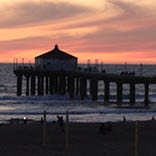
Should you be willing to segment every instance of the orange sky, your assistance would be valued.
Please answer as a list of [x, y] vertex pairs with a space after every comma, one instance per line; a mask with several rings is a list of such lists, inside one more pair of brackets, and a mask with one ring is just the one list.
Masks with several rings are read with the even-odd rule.
[[138, 1], [134, 0], [70, 0], [29, 0], [31, 1], [23, 0], [1, 0], [0, 7], [1, 12], [0, 29], [0, 54], [1, 52], [0, 62], [12, 62], [14, 58], [18, 58], [19, 62], [22, 62], [22, 58], [24, 58], [26, 62], [33, 62], [35, 56], [53, 49], [54, 45], [58, 44], [61, 50], [65, 51], [79, 58], [79, 63], [85, 63], [89, 58], [93, 64], [97, 58], [99, 62], [108, 63], [122, 63], [126, 62], [131, 63], [145, 63], [156, 64], [156, 0], [142, 0]]

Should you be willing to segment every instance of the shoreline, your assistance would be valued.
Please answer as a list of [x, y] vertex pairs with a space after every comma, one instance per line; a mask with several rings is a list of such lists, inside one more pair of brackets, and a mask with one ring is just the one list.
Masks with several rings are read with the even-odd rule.
[[[156, 120], [156, 115], [153, 111], [150, 113], [139, 111], [140, 112], [135, 112], [135, 114], [132, 112], [127, 112], [127, 111], [124, 113], [116, 113], [118, 114], [112, 113], [107, 113], [103, 114], [99, 113], [98, 114], [94, 113], [80, 114], [74, 114], [68, 113], [69, 117], [69, 121], [72, 123], [104, 123], [108, 122], [117, 123], [123, 122], [125, 120], [128, 122], [135, 122], [136, 120], [142, 122], [147, 121]], [[24, 122], [24, 118], [28, 119], [27, 120], [27, 123], [31, 124], [39, 122], [40, 123], [42, 117], [43, 119], [43, 113], [40, 114], [35, 116], [30, 114], [25, 114], [15, 115], [15, 116], [11, 114], [10, 116], [6, 116], [6, 118], [4, 118], [5, 116], [0, 120], [0, 124], [11, 124], [9, 123], [23, 124]], [[57, 122], [57, 116], [62, 116], [64, 121], [65, 121], [66, 115], [65, 113], [61, 114], [51, 114], [47, 113], [46, 116], [47, 120], [46, 118], [47, 123], [50, 123]], [[136, 109], [135, 111], [137, 111]]]

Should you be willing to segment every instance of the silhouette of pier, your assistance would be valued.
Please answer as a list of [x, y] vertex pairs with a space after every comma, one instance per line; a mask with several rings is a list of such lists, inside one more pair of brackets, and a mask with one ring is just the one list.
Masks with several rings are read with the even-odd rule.
[[34, 68], [33, 67], [31, 68], [18, 68], [14, 69], [14, 72], [17, 77], [17, 95], [20, 96], [22, 95], [22, 84], [24, 79], [23, 79], [25, 76], [26, 84], [25, 82], [26, 88], [26, 93], [25, 93], [27, 96], [32, 95], [30, 96], [41, 95], [39, 96], [47, 95], [51, 95], [55, 94], [62, 95], [67, 95], [67, 94], [72, 98], [75, 96], [80, 96], [83, 101], [87, 95], [87, 83], [89, 83], [89, 94], [92, 98], [94, 101], [98, 99], [98, 83], [99, 81], [103, 81], [104, 89], [104, 101], [109, 103], [110, 99], [110, 83], [114, 82], [116, 85], [116, 92], [117, 97], [116, 99], [117, 103], [121, 104], [123, 100], [123, 85], [128, 83], [129, 87], [129, 96], [130, 106], [134, 106], [136, 100], [136, 96], [135, 93], [136, 87], [134, 87], [138, 84], [143, 84], [144, 86], [144, 106], [148, 106], [149, 100], [149, 85], [152, 84], [156, 84], [156, 77], [151, 77], [137, 76], [133, 74], [109, 74], [104, 72], [86, 71], [82, 70], [68, 71], [61, 71], [63, 70], [53, 71]]

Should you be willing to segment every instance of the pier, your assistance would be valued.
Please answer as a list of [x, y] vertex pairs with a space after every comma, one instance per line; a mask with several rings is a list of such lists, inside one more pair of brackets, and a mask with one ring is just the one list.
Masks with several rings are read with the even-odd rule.
[[129, 102], [132, 107], [135, 103], [135, 85], [139, 84], [143, 84], [144, 86], [144, 106], [148, 107], [149, 99], [149, 85], [152, 84], [156, 84], [156, 77], [148, 77], [131, 75], [123, 74], [111, 74], [100, 72], [79, 70], [71, 71], [55, 71], [43, 70], [35, 68], [36, 67], [30, 68], [20, 68], [22, 67], [14, 69], [14, 73], [17, 77], [17, 95], [20, 96], [22, 95], [22, 85], [24, 80], [27, 82], [23, 83], [26, 85], [25, 95], [27, 96], [32, 95], [30, 96], [35, 96], [39, 95], [40, 96], [57, 94], [60, 95], [69, 95], [71, 99], [75, 96], [80, 96], [82, 100], [86, 98], [87, 94], [87, 84], [89, 84], [89, 97], [90, 95], [93, 101], [94, 101], [98, 99], [98, 83], [99, 81], [103, 81], [104, 88], [103, 93], [104, 91], [104, 99], [102, 99], [106, 102], [110, 102], [110, 83], [113, 83], [112, 82], [116, 84], [116, 96], [117, 94], [116, 102], [121, 105], [123, 98], [123, 88], [124, 84], [128, 84], [129, 86]]
[[[140, 76], [136, 76], [134, 72], [128, 73], [127, 68], [127, 62], [125, 65], [125, 72], [118, 74], [112, 74], [108, 73], [102, 68], [101, 72], [97, 70], [97, 59], [96, 62], [96, 66], [92, 68], [90, 65], [90, 60], [88, 63], [88, 67], [85, 69], [81, 69], [78, 65], [78, 58], [67, 53], [59, 49], [58, 45], [55, 45], [53, 49], [39, 56], [35, 57], [35, 62], [34, 66], [24, 66], [24, 60], [22, 60], [22, 65], [18, 65], [18, 61], [16, 59], [14, 62], [14, 73], [17, 78], [17, 95], [21, 96], [23, 92], [22, 86], [25, 85], [25, 95], [27, 96], [31, 95], [32, 96], [40, 96], [57, 94], [58, 95], [69, 95], [72, 100], [75, 96], [79, 96], [83, 100], [89, 95], [93, 101], [99, 100], [98, 99], [99, 88], [98, 87], [99, 81], [102, 81], [104, 97], [104, 102], [109, 102], [111, 99], [110, 83], [116, 83], [116, 101], [120, 106], [123, 101], [124, 92], [123, 94], [124, 85], [127, 84], [129, 85], [129, 102], [130, 106], [134, 107], [136, 100], [136, 85], [140, 84], [144, 85], [144, 106], [148, 108], [149, 102], [149, 84], [156, 84], [156, 77], [146, 77], [142, 75], [142, 69]], [[24, 79], [26, 81], [23, 83]]]

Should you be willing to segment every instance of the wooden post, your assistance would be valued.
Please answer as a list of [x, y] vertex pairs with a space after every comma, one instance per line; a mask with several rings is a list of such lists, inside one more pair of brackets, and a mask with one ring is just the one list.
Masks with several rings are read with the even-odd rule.
[[84, 100], [84, 87], [83, 84], [84, 86], [83, 82], [83, 78], [80, 78], [80, 94], [81, 100]]
[[69, 94], [70, 90], [70, 76], [68, 74], [67, 79], [67, 91]]
[[66, 95], [66, 84], [67, 86], [66, 81], [66, 76], [63, 77], [63, 81], [62, 94], [65, 95]]
[[31, 95], [35, 95], [35, 75], [32, 75], [31, 78]]
[[92, 83], [92, 79], [88, 80], [90, 81], [90, 96], [92, 96], [92, 87], [93, 87]]
[[26, 76], [26, 96], [30, 95], [29, 94], [29, 76]]
[[92, 79], [92, 100], [94, 101], [98, 99], [98, 80], [96, 79]]
[[130, 103], [133, 104], [135, 103], [135, 83], [130, 83]]
[[37, 78], [37, 94], [40, 95], [41, 94], [40, 91], [41, 90], [40, 83], [40, 75], [38, 75]]
[[87, 97], [87, 79], [85, 77], [83, 81], [85, 82], [83, 82], [84, 84], [84, 96]]
[[42, 141], [43, 145], [46, 145], [46, 111], [44, 111], [43, 114], [43, 143]]
[[60, 76], [60, 87], [59, 85], [60, 89], [58, 90], [60, 90], [60, 94], [63, 95], [65, 95], [66, 91], [66, 79], [64, 75], [62, 76]]
[[87, 90], [87, 82], [85, 78], [80, 78], [80, 95], [82, 100], [84, 100], [84, 97], [86, 97], [87, 93], [86, 94]]
[[49, 76], [46, 76], [46, 88], [45, 86], [46, 91], [46, 95], [50, 94], [49, 93]]
[[139, 156], [139, 148], [138, 135], [138, 121], [136, 121], [135, 134], [135, 156]]
[[50, 95], [53, 95], [54, 87], [54, 80], [52, 74], [50, 77], [50, 83], [49, 81], [50, 85], [49, 89]]
[[76, 80], [76, 94], [78, 97], [79, 93], [79, 77], [77, 77]]
[[74, 94], [75, 83], [74, 82], [74, 77], [70, 76], [72, 77], [69, 77], [69, 82], [68, 80], [69, 84], [70, 88], [69, 87], [69, 92], [70, 98], [73, 98]]
[[145, 107], [147, 107], [149, 102], [149, 83], [145, 83], [144, 86], [145, 84], [145, 94], [144, 103]]
[[38, 95], [44, 95], [44, 77], [42, 75], [38, 75]]
[[42, 75], [40, 79], [40, 88], [41, 90], [40, 91], [41, 95], [44, 95], [44, 76]]
[[66, 133], [65, 138], [66, 136], [65, 140], [66, 138], [66, 155], [68, 155], [69, 151], [69, 114], [67, 110], [66, 113], [66, 131], [65, 131]]
[[61, 91], [62, 85], [61, 79], [62, 75], [60, 75], [62, 74], [58, 75], [58, 94], [61, 95]]
[[58, 85], [59, 81], [58, 83], [59, 79], [58, 75], [54, 75], [53, 79], [54, 77], [54, 93], [58, 93], [59, 83]]
[[117, 102], [120, 103], [122, 102], [122, 83], [121, 82], [117, 82]]
[[22, 92], [22, 75], [17, 75], [17, 96], [21, 96]]
[[110, 93], [109, 86], [109, 81], [104, 81], [105, 85], [105, 92], [104, 97], [104, 101], [109, 102]]

